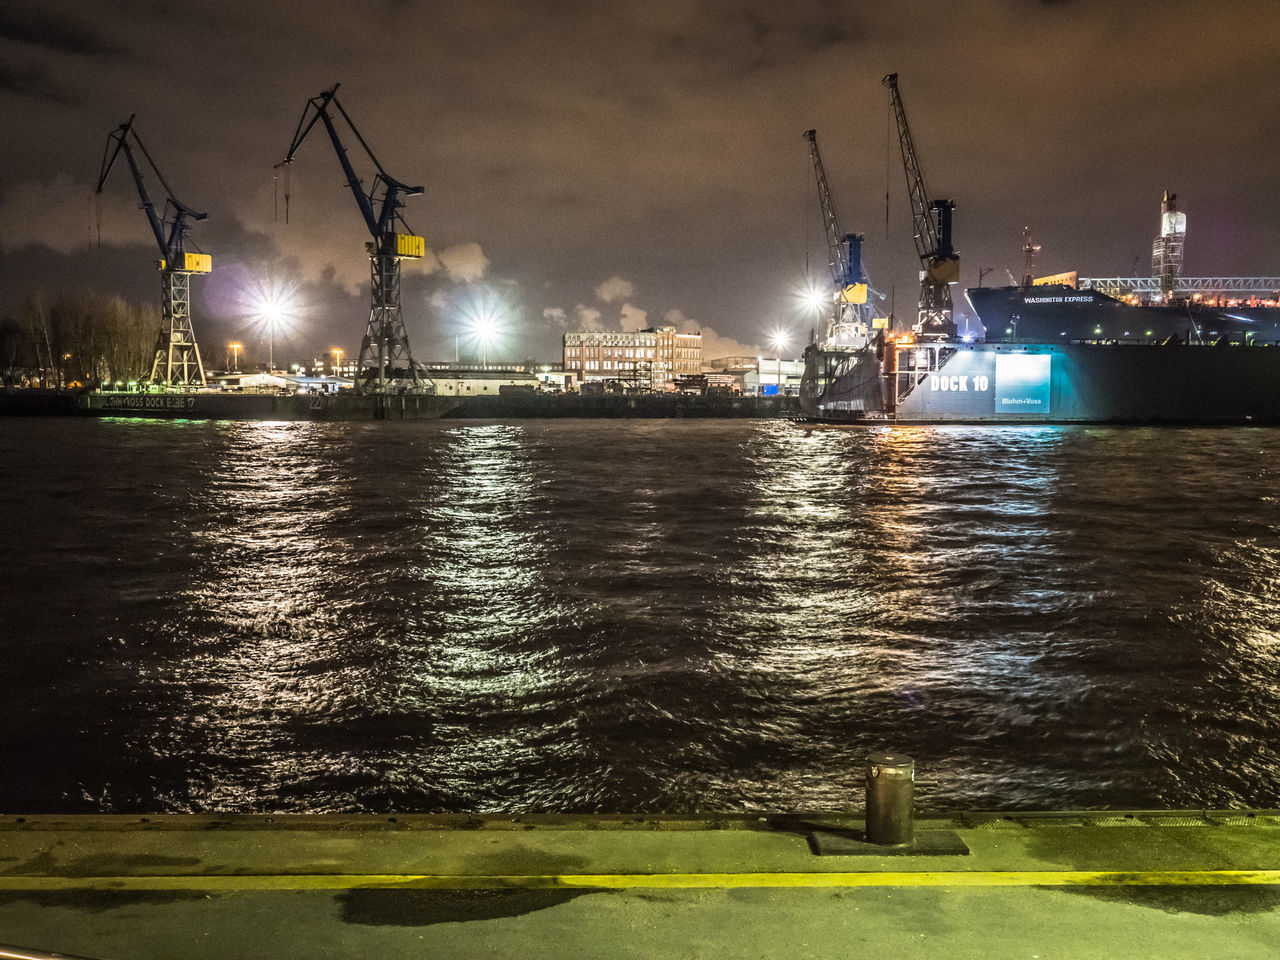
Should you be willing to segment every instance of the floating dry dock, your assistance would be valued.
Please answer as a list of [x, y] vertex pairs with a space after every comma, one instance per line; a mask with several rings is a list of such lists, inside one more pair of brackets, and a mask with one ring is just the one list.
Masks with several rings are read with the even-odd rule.
[[468, 957], [940, 957], [957, 958], [1274, 957], [1280, 938], [1280, 811], [970, 815], [918, 819], [912, 847], [867, 849], [860, 820], [840, 816], [626, 817], [299, 816], [6, 818], [0, 825], [0, 944], [110, 960], [162, 958]]
[[458, 405], [457, 399], [426, 394], [360, 394], [236, 393], [210, 390], [182, 392], [90, 392], [79, 396], [78, 411], [93, 416], [162, 419], [277, 420], [289, 421], [326, 420], [437, 419]]

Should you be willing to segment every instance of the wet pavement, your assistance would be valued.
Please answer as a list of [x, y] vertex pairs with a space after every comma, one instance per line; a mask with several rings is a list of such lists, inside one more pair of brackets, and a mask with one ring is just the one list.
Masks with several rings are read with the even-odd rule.
[[858, 818], [834, 816], [472, 818], [455, 816], [9, 817], [0, 822], [0, 943], [106, 960], [167, 958], [416, 957], [984, 957], [1273, 957], [1280, 938], [1280, 812], [1163, 811], [1142, 813], [978, 814], [918, 820], [912, 847], [884, 848], [865, 843]]

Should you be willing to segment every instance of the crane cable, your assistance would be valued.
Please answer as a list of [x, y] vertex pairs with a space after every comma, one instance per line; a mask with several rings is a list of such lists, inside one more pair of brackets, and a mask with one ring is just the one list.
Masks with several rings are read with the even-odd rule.
[[[272, 170], [278, 170], [282, 165], [285, 169], [284, 180], [284, 202], [285, 224], [289, 224], [289, 213], [291, 186], [291, 164], [287, 161], [276, 165]], [[273, 172], [273, 222], [279, 222], [279, 196], [280, 192], [279, 175]]]
[[813, 170], [811, 159], [805, 158], [805, 181], [804, 192], [806, 197], [803, 214], [804, 238], [804, 270], [805, 294], [812, 290], [810, 259], [811, 253], [811, 229], [814, 200], [815, 182], [814, 189], [810, 189], [811, 180], [816, 181], [816, 175]]
[[890, 172], [892, 151], [891, 146], [892, 104], [891, 99], [886, 101], [886, 123], [885, 128], [886, 134], [885, 169], [886, 178], [885, 201], [885, 239], [888, 244], [890, 237], [890, 183], [891, 179]]

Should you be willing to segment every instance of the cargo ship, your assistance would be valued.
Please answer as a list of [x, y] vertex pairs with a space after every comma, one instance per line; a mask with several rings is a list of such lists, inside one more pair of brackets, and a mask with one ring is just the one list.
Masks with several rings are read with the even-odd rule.
[[[1120, 342], [1178, 339], [1189, 342], [1213, 342], [1225, 337], [1237, 341], [1280, 342], [1280, 306], [1273, 291], [1268, 295], [1231, 298], [1190, 294], [1154, 301], [1134, 292], [1123, 298], [1090, 286], [1083, 288], [1069, 275], [1073, 282], [1045, 282], [1046, 277], [1031, 284], [993, 288], [974, 288], [966, 291], [966, 299], [985, 329], [985, 341], [1009, 341], [1054, 342], [1073, 340]], [[1198, 286], [1231, 282], [1206, 279], [1189, 281]], [[1121, 281], [1084, 280], [1084, 283], [1117, 284]], [[1242, 278], [1233, 282], [1243, 285], [1250, 281]]]

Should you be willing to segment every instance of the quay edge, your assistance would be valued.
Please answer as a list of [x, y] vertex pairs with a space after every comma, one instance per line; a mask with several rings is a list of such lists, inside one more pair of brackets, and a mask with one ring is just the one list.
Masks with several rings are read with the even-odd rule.
[[89, 393], [81, 395], [77, 412], [93, 416], [162, 419], [273, 420], [288, 421], [342, 421], [438, 419], [457, 405], [457, 399], [426, 394], [408, 394], [358, 395], [353, 393], [333, 394], [278, 394], [197, 392], [133, 393]]
[[845, 958], [869, 952], [905, 958], [972, 957], [997, 960], [1068, 956], [1081, 960], [1136, 956], [1197, 956], [1271, 960], [1280, 931], [1280, 818], [1277, 811], [985, 812], [919, 817], [916, 830], [954, 833], [966, 855], [821, 855], [812, 844], [813, 831], [857, 832], [864, 824], [855, 814], [760, 814], [692, 817], [360, 816], [8, 816], [0, 820], [0, 942], [81, 957], [188, 958], [442, 955], [457, 958], [552, 954], [572, 958], [689, 956]]
[[796, 418], [799, 412], [797, 396], [709, 396], [678, 394], [602, 395], [520, 393], [461, 397], [417, 394], [361, 396], [348, 392], [337, 394], [268, 394], [201, 392], [134, 393], [10, 390], [0, 394], [0, 415], [30, 416], [35, 415], [173, 419], [336, 421], [439, 419], [637, 418], [642, 419], [721, 419]]

